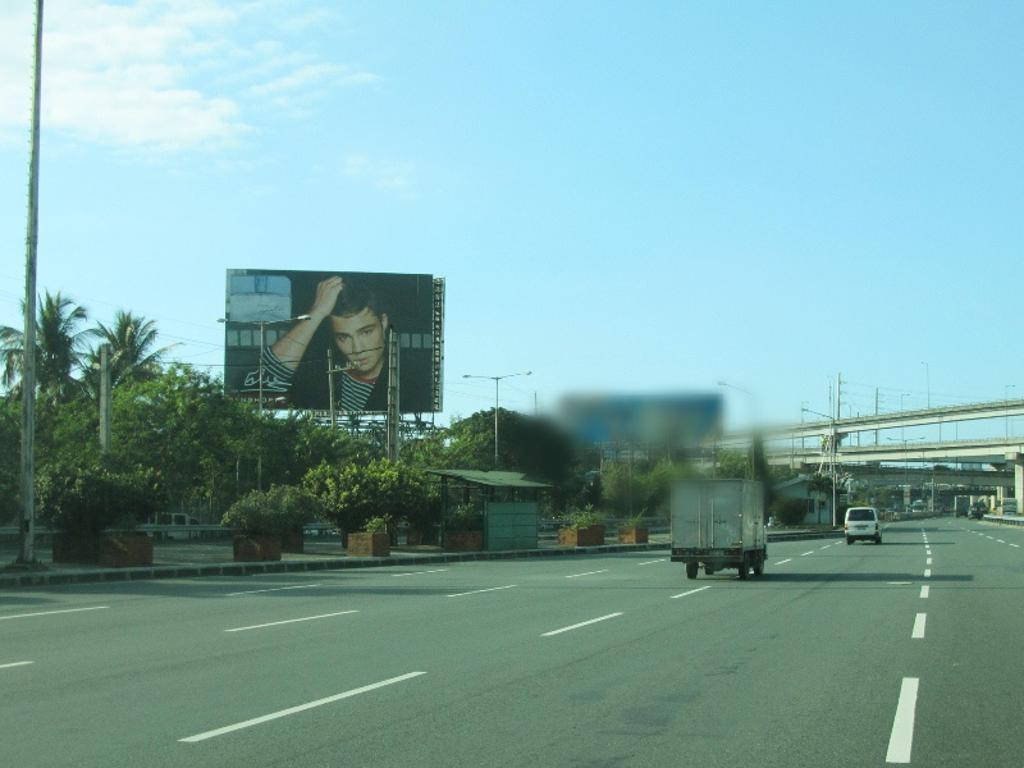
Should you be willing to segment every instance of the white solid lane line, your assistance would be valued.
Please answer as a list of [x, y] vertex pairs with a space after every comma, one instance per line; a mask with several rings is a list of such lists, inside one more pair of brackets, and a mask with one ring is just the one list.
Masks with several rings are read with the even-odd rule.
[[693, 589], [683, 593], [671, 596], [670, 599], [676, 599], [680, 598], [700, 592], [711, 588], [711, 584], [700, 588]]
[[21, 662], [16, 662], [0, 664], [0, 669], [4, 669], [23, 666], [30, 665], [34, 663], [33, 661], [19, 661]]
[[224, 632], [232, 633], [283, 625], [320, 619], [348, 614], [357, 613], [359, 610], [348, 610], [331, 613], [299, 618], [265, 623], [261, 624], [235, 628], [225, 629]]
[[301, 712], [391, 685], [426, 674], [426, 672], [418, 671], [385, 680], [328, 697], [216, 729], [180, 739], [179, 742], [195, 743]]
[[903, 678], [886, 757], [886, 762], [901, 764], [910, 763], [913, 738], [916, 703], [920, 678]]
[[257, 590], [242, 591], [225, 594], [229, 597], [264, 593], [282, 591], [319, 587], [321, 584], [309, 584], [305, 585], [291, 586], [285, 587], [261, 589]]
[[429, 570], [405, 573], [391, 574], [394, 577], [404, 577], [427, 574], [438, 573], [442, 572], [446, 572], [450, 569], [435, 569], [433, 570]]
[[609, 569], [602, 569], [594, 571], [575, 574], [565, 576], [565, 578], [575, 578], [580, 577], [602, 573], [608, 572]]
[[549, 637], [590, 625], [616, 617], [622, 616], [624, 612], [617, 612], [600, 617], [541, 634], [541, 637]]
[[0, 616], [0, 621], [24, 618], [81, 612], [108, 609], [110, 606], [95, 606], [82, 608], [56, 610], [6, 616]]
[[458, 597], [489, 592], [510, 589], [518, 586], [513, 584], [514, 585], [508, 585], [490, 588], [479, 589], [461, 593], [450, 594], [446, 597]]
[[916, 615], [912, 633], [912, 639], [923, 639], [925, 635], [926, 617], [926, 613], [917, 613]]
[[788, 558], [774, 563], [776, 566], [784, 564], [789, 562], [792, 561], [792, 558]]
[[921, 588], [920, 598], [924, 599], [928, 598], [930, 589], [929, 585], [923, 585]]
[[636, 564], [639, 566], [644, 566], [661, 562], [668, 562], [668, 560], [664, 558], [660, 559], [647, 561], [640, 563]]

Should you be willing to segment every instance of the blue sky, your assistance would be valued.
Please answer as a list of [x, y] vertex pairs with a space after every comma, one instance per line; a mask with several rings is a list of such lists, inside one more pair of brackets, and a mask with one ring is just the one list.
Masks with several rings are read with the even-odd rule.
[[[175, 0], [47, 0], [38, 286], [70, 295], [104, 323], [122, 307], [154, 319], [174, 358], [217, 370], [223, 361], [224, 270], [245, 267], [430, 273], [447, 278], [445, 419], [491, 406], [493, 387], [460, 377], [532, 369], [535, 375], [503, 385], [502, 405], [523, 410], [554, 404], [562, 392], [716, 391], [720, 379], [754, 393], [760, 418], [797, 421], [802, 405], [826, 411], [829, 381], [841, 370], [851, 412], [871, 412], [878, 386], [883, 410], [938, 405], [1024, 395], [1024, 363], [1015, 351], [1013, 318], [1020, 300], [1024, 230], [1024, 104], [1020, 96], [1024, 7], [1017, 3], [867, 2], [428, 3]], [[6, 0], [0, 11], [0, 323], [18, 325], [23, 283], [32, 25], [30, 0]], [[726, 390], [731, 423], [750, 415], [750, 397]]]

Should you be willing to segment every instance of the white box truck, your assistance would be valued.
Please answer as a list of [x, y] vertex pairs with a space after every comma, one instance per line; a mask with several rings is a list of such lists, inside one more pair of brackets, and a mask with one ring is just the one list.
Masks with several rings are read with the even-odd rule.
[[766, 554], [766, 533], [764, 523], [763, 485], [755, 480], [713, 480], [681, 481], [672, 488], [671, 503], [671, 561], [685, 563], [687, 578], [695, 579], [702, 565], [707, 576], [719, 570], [737, 568], [741, 579], [747, 579], [751, 569], [756, 576], [762, 576]]

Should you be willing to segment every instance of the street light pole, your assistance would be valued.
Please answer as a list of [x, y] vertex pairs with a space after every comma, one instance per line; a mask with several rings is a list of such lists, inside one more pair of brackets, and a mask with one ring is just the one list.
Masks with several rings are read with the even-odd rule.
[[754, 450], [756, 438], [756, 419], [754, 414], [756, 403], [756, 397], [751, 391], [719, 379], [716, 383], [720, 387], [732, 389], [742, 393], [750, 398], [751, 410], [751, 443], [748, 460], [748, 471], [749, 479], [755, 480], [754, 455]]
[[20, 547], [16, 564], [30, 567], [36, 565], [35, 546], [35, 493], [34, 489], [35, 467], [34, 457], [36, 362], [36, 289], [38, 226], [40, 120], [42, 39], [43, 27], [43, 0], [36, 0], [35, 18], [32, 115], [25, 267], [25, 283], [23, 353], [21, 384], [22, 388], [22, 405], [20, 479], [22, 509], [19, 524]]
[[499, 464], [499, 420], [498, 416], [499, 408], [499, 383], [503, 379], [519, 376], [527, 376], [532, 375], [532, 371], [519, 372], [497, 376], [463, 374], [463, 378], [471, 378], [493, 380], [495, 384], [494, 432], [494, 468], [498, 470]]

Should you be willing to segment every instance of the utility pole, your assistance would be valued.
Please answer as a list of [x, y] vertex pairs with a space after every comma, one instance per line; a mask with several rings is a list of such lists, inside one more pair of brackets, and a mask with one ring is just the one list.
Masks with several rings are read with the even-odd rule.
[[[875, 393], [875, 410], [874, 412], [876, 416], [879, 414], [879, 390], [876, 386]], [[879, 441], [879, 436], [877, 428], [875, 434], [874, 444], [877, 446]]]
[[332, 349], [329, 345], [327, 349], [327, 365], [328, 387], [329, 400], [330, 422], [332, 434], [336, 427], [335, 408], [334, 383], [334, 370]]
[[389, 461], [398, 461], [399, 445], [399, 428], [400, 415], [399, 392], [400, 372], [399, 335], [392, 327], [388, 332], [387, 351], [389, 364], [387, 386], [387, 454]]
[[17, 563], [28, 566], [37, 564], [34, 549], [34, 515], [35, 509], [34, 486], [34, 417], [36, 374], [35, 360], [36, 268], [38, 233], [39, 153], [43, 0], [36, 0], [33, 82], [33, 96], [25, 270], [24, 329], [23, 340], [21, 458], [20, 477], [22, 508], [20, 531], [20, 550]]
[[110, 345], [105, 343], [100, 345], [100, 372], [99, 415], [99, 438], [101, 451], [105, 453], [109, 451], [111, 443], [111, 382], [110, 359]]

